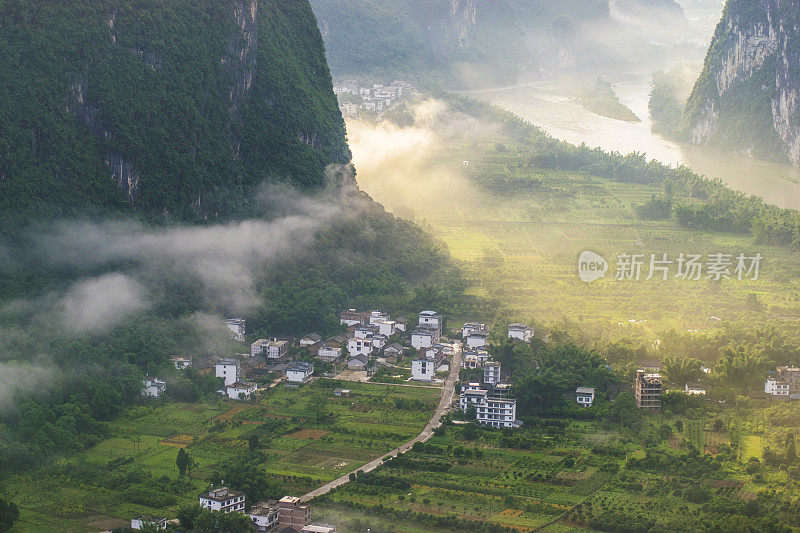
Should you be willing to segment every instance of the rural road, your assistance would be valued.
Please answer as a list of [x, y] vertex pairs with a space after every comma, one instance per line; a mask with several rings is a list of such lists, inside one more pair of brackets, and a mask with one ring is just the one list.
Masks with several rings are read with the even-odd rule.
[[362, 466], [357, 469], [334, 480], [302, 496], [300, 501], [307, 502], [316, 497], [327, 493], [333, 489], [349, 482], [351, 473], [355, 473], [359, 471], [370, 472], [376, 468], [386, 459], [406, 452], [417, 442], [425, 442], [432, 436], [435, 429], [439, 427], [442, 416], [447, 412], [453, 400], [454, 394], [454, 385], [457, 380], [461, 366], [462, 351], [460, 343], [456, 343], [456, 347], [451, 362], [450, 372], [444, 385], [442, 395], [438, 406], [432, 417], [423, 430], [418, 436], [384, 455]]

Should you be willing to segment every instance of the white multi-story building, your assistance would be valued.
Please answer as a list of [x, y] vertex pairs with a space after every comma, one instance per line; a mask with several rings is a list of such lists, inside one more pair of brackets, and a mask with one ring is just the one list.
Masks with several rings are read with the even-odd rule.
[[388, 337], [381, 334], [377, 334], [372, 337], [373, 346], [375, 350], [379, 350], [383, 348], [388, 342]]
[[517, 427], [521, 424], [516, 419], [516, 399], [511, 396], [509, 386], [501, 385], [495, 387], [471, 383], [463, 387], [459, 400], [459, 405], [462, 411], [466, 412], [471, 405], [475, 407], [477, 421], [482, 424], [494, 427]]
[[256, 391], [256, 384], [253, 383], [236, 382], [226, 387], [226, 394], [231, 399], [238, 400], [242, 399], [243, 394], [245, 399], [249, 399]]
[[226, 487], [221, 487], [202, 494], [199, 498], [199, 504], [202, 508], [214, 511], [221, 511], [225, 513], [236, 512], [244, 512], [245, 504], [245, 493], [231, 490]]
[[278, 525], [279, 515], [279, 509], [277, 502], [273, 504], [264, 501], [260, 501], [252, 506], [247, 516], [249, 517], [255, 526], [258, 532], [263, 532], [270, 531]]
[[359, 355], [370, 356], [374, 349], [372, 338], [351, 338], [348, 342], [348, 353], [351, 358]]
[[341, 358], [342, 352], [342, 348], [333, 345], [323, 344], [319, 349], [317, 353], [317, 358], [325, 362], [333, 362], [337, 361]]
[[143, 381], [143, 389], [141, 392], [142, 396], [149, 397], [154, 397], [158, 398], [164, 393], [166, 389], [166, 382], [157, 378], [146, 377]]
[[284, 357], [288, 353], [289, 342], [285, 340], [272, 339], [267, 345], [267, 348], [265, 354], [268, 358], [272, 359], [276, 359]]
[[526, 342], [530, 341], [533, 335], [533, 330], [528, 324], [518, 323], [513, 323], [508, 325], [508, 338], [518, 339]]
[[462, 326], [462, 337], [466, 339], [470, 333], [477, 331], [484, 331], [487, 329], [485, 324], [479, 323], [470, 322], [466, 323]]
[[396, 333], [397, 329], [396, 326], [396, 322], [389, 320], [383, 320], [376, 322], [372, 324], [378, 328], [378, 333], [387, 337], [389, 337]]
[[781, 381], [771, 378], [766, 380], [764, 390], [764, 392], [773, 396], [784, 396], [788, 397], [790, 394], [791, 384], [786, 381]]
[[484, 330], [480, 330], [469, 333], [466, 337], [466, 344], [468, 349], [475, 349], [480, 348], [486, 346], [488, 339], [488, 333]]
[[591, 407], [595, 398], [595, 388], [591, 387], [578, 387], [576, 390], [576, 399], [577, 403], [584, 407]]
[[226, 320], [226, 325], [233, 334], [233, 339], [242, 343], [245, 339], [246, 327], [246, 323], [245, 319], [239, 318], [230, 318]]
[[301, 361], [295, 361], [287, 368], [286, 373], [287, 382], [296, 383], [303, 383], [312, 377], [314, 370], [314, 366], [312, 363]]
[[431, 381], [434, 379], [436, 370], [436, 361], [432, 359], [419, 358], [413, 360], [411, 369], [412, 373], [412, 379], [420, 381]]
[[411, 339], [411, 345], [418, 350], [431, 347], [439, 343], [440, 339], [440, 332], [436, 329], [419, 327], [412, 332]]
[[419, 314], [419, 328], [428, 328], [437, 330], [440, 335], [442, 331], [442, 316], [433, 311], [424, 311]]
[[221, 359], [215, 362], [215, 376], [219, 378], [223, 378], [225, 387], [239, 381], [239, 363], [237, 360], [229, 359]]
[[370, 338], [376, 334], [378, 330], [377, 326], [369, 325], [359, 325], [354, 328], [353, 333], [354, 337], [360, 339]]
[[484, 373], [484, 377], [483, 382], [489, 384], [496, 384], [500, 382], [501, 366], [500, 362], [488, 362], [483, 365]]

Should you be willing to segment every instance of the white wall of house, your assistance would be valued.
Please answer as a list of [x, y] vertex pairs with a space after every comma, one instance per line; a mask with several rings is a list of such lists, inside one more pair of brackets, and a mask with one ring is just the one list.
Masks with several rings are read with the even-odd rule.
[[340, 358], [342, 353], [341, 348], [329, 347], [321, 347], [318, 352], [317, 355], [318, 358], [326, 361], [334, 361]]
[[435, 376], [435, 361], [424, 359], [415, 359], [412, 363], [412, 379], [423, 381], [432, 381]]
[[766, 380], [764, 389], [765, 393], [775, 396], [788, 396], [790, 393], [790, 384], [787, 382], [783, 382], [772, 379]]
[[368, 356], [372, 353], [374, 348], [373, 346], [372, 339], [363, 339], [353, 338], [348, 341], [348, 352], [350, 357], [354, 357], [357, 355], [364, 355]]
[[508, 333], [508, 338], [512, 338], [521, 340], [527, 342], [531, 340], [533, 333], [533, 329], [526, 325], [513, 325], [509, 326]]
[[590, 407], [593, 403], [594, 395], [586, 394], [577, 394], [576, 399], [577, 403], [585, 407]]
[[374, 324], [379, 328], [379, 333], [388, 337], [392, 336], [396, 330], [396, 323], [392, 321], [380, 321]]
[[419, 314], [419, 326], [432, 328], [441, 331], [442, 325], [441, 320], [441, 316], [437, 314], [431, 314], [431, 312], [423, 312]]
[[485, 346], [487, 343], [487, 335], [483, 334], [477, 334], [475, 331], [466, 337], [466, 343], [468, 349], [474, 349]]
[[432, 334], [427, 332], [418, 332], [412, 333], [411, 340], [411, 344], [414, 348], [418, 350], [424, 348], [430, 348], [434, 343]]
[[245, 504], [245, 496], [241, 495], [221, 502], [214, 499], [207, 498], [203, 496], [200, 496], [199, 503], [202, 508], [210, 509], [214, 511], [222, 511], [226, 513], [237, 511], [244, 512]]
[[287, 369], [286, 374], [287, 381], [294, 383], [301, 383], [305, 381], [310, 377], [311, 377], [311, 373], [304, 370], [297, 370]]
[[256, 390], [256, 386], [254, 385], [250, 385], [242, 387], [229, 386], [226, 388], [228, 397], [235, 400], [240, 400], [240, 394], [244, 394], [246, 396], [253, 394]]
[[215, 376], [219, 378], [224, 378], [224, 383], [226, 386], [231, 385], [239, 380], [238, 371], [238, 365], [227, 363], [215, 363]]
[[499, 363], [487, 363], [484, 367], [484, 383], [490, 383], [495, 384], [500, 382], [500, 375], [501, 367]]

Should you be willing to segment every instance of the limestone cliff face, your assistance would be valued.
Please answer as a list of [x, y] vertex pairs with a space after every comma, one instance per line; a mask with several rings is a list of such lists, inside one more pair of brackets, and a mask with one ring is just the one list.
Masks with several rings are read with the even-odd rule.
[[24, 220], [82, 212], [132, 210], [160, 218], [201, 219], [230, 218], [250, 213], [255, 189], [265, 182], [283, 181], [302, 189], [322, 186], [327, 165], [348, 163], [350, 155], [317, 24], [308, 0], [85, 0], [53, 4], [34, 0], [4, 4], [0, 9], [0, 25], [5, 29], [0, 44], [0, 118], [0, 219]]
[[438, 24], [432, 24], [429, 28], [432, 52], [437, 55], [448, 56], [457, 50], [469, 48], [473, 38], [473, 34], [478, 22], [478, 9], [475, 0], [450, 0], [449, 9], [442, 17]]
[[717, 29], [706, 59], [705, 65], [687, 105], [684, 122], [685, 134], [694, 143], [709, 143], [758, 156], [788, 160], [800, 165], [800, 0], [729, 0]]

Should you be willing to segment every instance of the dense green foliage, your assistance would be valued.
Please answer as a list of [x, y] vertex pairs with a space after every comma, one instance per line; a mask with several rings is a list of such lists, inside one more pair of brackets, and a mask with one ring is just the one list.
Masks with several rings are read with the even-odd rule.
[[250, 4], [237, 0], [192, 2], [185, 0], [135, 2], [127, 0], [60, 4], [11, 0], [0, 3], [0, 20], [4, 21], [0, 48], [0, 170], [0, 224], [6, 233], [43, 217], [136, 210], [150, 216], [195, 220], [225, 218], [248, 212], [255, 188], [265, 181], [284, 180], [301, 187], [318, 187], [323, 183], [326, 164], [350, 160], [341, 116], [338, 110], [313, 13], [306, 1], [254, 0], [255, 22], [251, 18]]

